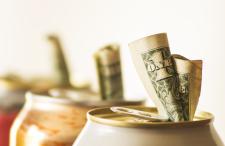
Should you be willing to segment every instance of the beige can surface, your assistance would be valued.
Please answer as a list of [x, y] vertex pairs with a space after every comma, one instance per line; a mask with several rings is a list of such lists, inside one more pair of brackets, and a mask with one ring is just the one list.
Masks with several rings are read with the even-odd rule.
[[[10, 136], [10, 146], [71, 146], [85, 124], [86, 122], [86, 115], [87, 111], [95, 107], [101, 107], [105, 105], [116, 105], [118, 102], [108, 102], [104, 103], [100, 102], [96, 102], [92, 104], [84, 101], [80, 102], [71, 100], [71, 99], [59, 97], [54, 97], [43, 95], [28, 93], [26, 96], [26, 102], [23, 108], [20, 113], [17, 117], [11, 129]], [[123, 105], [130, 104], [134, 104], [139, 105], [143, 103], [143, 101], [135, 102], [128, 102], [124, 101], [119, 103]]]
[[[89, 111], [87, 115], [88, 121], [80, 134], [75, 142], [73, 146], [224, 146], [222, 142], [214, 128], [212, 123], [213, 119], [213, 115], [207, 112], [200, 112], [195, 116], [194, 121], [178, 122], [151, 122], [128, 116], [121, 115], [114, 113], [108, 108], [100, 108]], [[129, 107], [135, 109], [142, 110], [154, 113], [158, 113], [157, 112], [156, 108], [152, 108], [142, 107]]]

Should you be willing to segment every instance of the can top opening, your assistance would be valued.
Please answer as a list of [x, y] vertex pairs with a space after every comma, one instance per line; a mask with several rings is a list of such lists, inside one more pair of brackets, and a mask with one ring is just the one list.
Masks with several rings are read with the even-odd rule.
[[[101, 124], [106, 125], [112, 126], [141, 128], [141, 127], [144, 128], [163, 127], [185, 127], [202, 126], [206, 125], [212, 122], [214, 118], [214, 116], [210, 113], [202, 111], [203, 112], [197, 112], [195, 116], [193, 121], [173, 122], [152, 122], [133, 117], [125, 115], [121, 115], [113, 112], [109, 109], [111, 108], [98, 108], [96, 109], [90, 110], [87, 115], [88, 120]], [[157, 113], [157, 109], [154, 107], [133, 106], [132, 106], [127, 106], [127, 107], [152, 113]]]

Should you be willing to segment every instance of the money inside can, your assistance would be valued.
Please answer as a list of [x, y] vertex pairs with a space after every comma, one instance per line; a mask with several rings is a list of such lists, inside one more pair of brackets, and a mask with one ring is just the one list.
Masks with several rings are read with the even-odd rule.
[[122, 75], [121, 71], [120, 54], [119, 45], [115, 44], [111, 44], [104, 47], [97, 51], [94, 55], [97, 69], [99, 85], [100, 89], [101, 96], [103, 100], [115, 100], [122, 99], [123, 97], [123, 92]]
[[180, 55], [175, 55], [171, 54], [169, 45], [167, 35], [166, 33], [160, 33], [158, 34], [150, 35], [132, 42], [129, 45], [133, 61], [137, 71], [148, 93], [156, 105], [159, 111], [160, 115], [168, 116], [170, 120], [175, 122], [184, 121], [190, 121], [193, 119], [200, 95], [201, 88], [202, 72], [202, 60], [190, 60]]

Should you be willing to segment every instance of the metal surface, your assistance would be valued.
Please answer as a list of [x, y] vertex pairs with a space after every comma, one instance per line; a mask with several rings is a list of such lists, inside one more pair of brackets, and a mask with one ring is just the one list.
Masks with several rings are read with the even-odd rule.
[[[80, 134], [74, 143], [73, 146], [132, 146], [224, 146], [212, 123], [213, 119], [213, 115], [207, 112], [199, 112], [195, 117], [194, 121], [178, 122], [151, 122], [142, 119], [129, 116], [120, 115], [112, 112], [109, 108], [100, 108], [89, 111], [87, 117], [88, 121]], [[140, 110], [156, 114], [157, 112], [156, 108], [147, 107], [139, 106], [130, 106], [129, 108]]]
[[[198, 112], [195, 117], [193, 121], [173, 122], [162, 122], [164, 121], [158, 122], [153, 122], [145, 120], [136, 120], [139, 119], [128, 115], [126, 115], [126, 116], [115, 113], [110, 110], [110, 108], [97, 108], [99, 109], [94, 109], [88, 112], [87, 118], [92, 121], [95, 122], [106, 125], [114, 126], [131, 127], [174, 127], [193, 126], [206, 125], [213, 121], [214, 118], [212, 114], [207, 112]], [[148, 112], [155, 114], [157, 114], [157, 109], [152, 107], [134, 106], [129, 107], [131, 108]]]
[[[20, 113], [16, 119], [11, 129], [10, 138], [10, 146], [67, 146], [71, 146], [85, 124], [86, 122], [86, 112], [94, 107], [103, 105], [97, 102], [90, 104], [88, 104], [92, 101], [79, 101], [73, 100], [64, 96], [65, 97], [54, 97], [46, 95], [42, 95], [29, 92], [26, 95], [26, 101], [25, 105]], [[124, 101], [120, 102], [122, 104], [128, 104], [129, 102]], [[116, 105], [116, 102], [108, 102], [107, 104], [112, 104]], [[82, 98], [81, 94], [74, 92], [75, 93]], [[135, 102], [135, 104], [139, 104], [143, 102]]]

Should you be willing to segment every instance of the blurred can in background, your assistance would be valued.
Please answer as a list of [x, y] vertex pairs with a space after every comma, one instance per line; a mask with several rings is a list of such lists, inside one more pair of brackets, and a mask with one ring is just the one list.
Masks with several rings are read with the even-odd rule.
[[[22, 110], [16, 119], [11, 129], [10, 138], [10, 146], [71, 146], [85, 124], [86, 122], [86, 115], [87, 111], [95, 107], [112, 105], [117, 103], [108, 102], [104, 103], [100, 101], [90, 101], [84, 96], [89, 96], [89, 98], [92, 93], [84, 92], [75, 92], [77, 95], [76, 99], [72, 99], [61, 97], [67, 95], [67, 89], [62, 95], [62, 91], [57, 90], [54, 92], [59, 91], [59, 97], [54, 97], [46, 95], [35, 94], [30, 92], [26, 94], [26, 102]], [[143, 103], [143, 101], [129, 103], [139, 105]], [[85, 100], [78, 101], [79, 97], [81, 100], [83, 96]], [[129, 102], [124, 101], [124, 104]]]
[[13, 122], [19, 111], [22, 107], [24, 102], [24, 95], [27, 88], [24, 84], [17, 79], [15, 77], [14, 79], [8, 78], [0, 78], [0, 146], [9, 146], [9, 134], [10, 128]]

